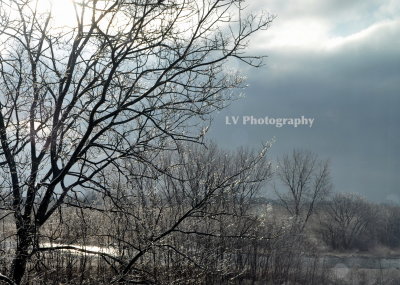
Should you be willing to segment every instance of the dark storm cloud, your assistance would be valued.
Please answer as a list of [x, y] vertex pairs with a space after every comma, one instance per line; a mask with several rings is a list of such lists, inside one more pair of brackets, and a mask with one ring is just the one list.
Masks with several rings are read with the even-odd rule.
[[[298, 147], [312, 150], [324, 158], [330, 158], [336, 191], [359, 192], [374, 200], [399, 202], [400, 198], [399, 189], [400, 177], [397, 173], [400, 166], [400, 134], [398, 124], [400, 120], [400, 52], [399, 48], [400, 21], [392, 20], [379, 22], [350, 36], [334, 39], [324, 38], [327, 43], [316, 46], [297, 48], [288, 44], [268, 48], [268, 42], [264, 43], [269, 56], [263, 69], [249, 71], [248, 75], [249, 87], [246, 91], [246, 98], [234, 103], [216, 117], [210, 135], [222, 145], [233, 147], [240, 145], [258, 146], [263, 141], [276, 137], [276, 141], [271, 152], [272, 158]], [[303, 126], [297, 128], [287, 127], [277, 128], [269, 126], [229, 126], [225, 125], [225, 116], [242, 116], [245, 115], [280, 117], [294, 117], [302, 115], [316, 118], [312, 129]]]

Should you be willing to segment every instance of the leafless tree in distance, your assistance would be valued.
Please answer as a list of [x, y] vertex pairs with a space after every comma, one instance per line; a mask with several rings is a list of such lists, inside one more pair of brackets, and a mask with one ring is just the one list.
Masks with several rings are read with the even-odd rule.
[[363, 198], [355, 194], [339, 193], [332, 197], [324, 213], [321, 217], [320, 226], [321, 224], [320, 232], [326, 243], [334, 249], [346, 250], [353, 248], [363, 235], [366, 233], [368, 225], [371, 223], [373, 214], [371, 205]]
[[296, 149], [289, 155], [284, 155], [278, 162], [277, 176], [286, 190], [285, 192], [275, 191], [284, 207], [290, 215], [294, 217], [299, 226], [300, 231], [303, 230], [312, 214], [314, 213], [316, 205], [328, 195], [332, 188], [328, 161], [323, 161], [318, 159], [317, 155], [309, 151]]

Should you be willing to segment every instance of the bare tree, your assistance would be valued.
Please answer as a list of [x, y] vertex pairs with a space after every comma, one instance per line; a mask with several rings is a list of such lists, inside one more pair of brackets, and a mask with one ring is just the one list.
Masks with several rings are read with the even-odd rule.
[[278, 161], [278, 165], [277, 174], [284, 187], [288, 188], [286, 193], [276, 192], [284, 207], [291, 216], [295, 217], [296, 221], [299, 225], [302, 232], [312, 214], [314, 213], [316, 205], [327, 196], [331, 189], [331, 185], [329, 167], [328, 161], [322, 161], [318, 159], [317, 155], [309, 151], [294, 149], [291, 155], [286, 155]]
[[373, 228], [377, 235], [378, 240], [384, 245], [394, 248], [398, 248], [400, 245], [400, 207], [397, 205], [380, 205], [377, 210], [378, 218]]
[[121, 160], [127, 158], [151, 164], [158, 151], [174, 148], [174, 141], [187, 140], [197, 141], [199, 137], [193, 127], [199, 117], [205, 121], [211, 112], [224, 106], [231, 97], [233, 89], [242, 86], [242, 78], [235, 73], [226, 72], [222, 67], [230, 57], [258, 67], [262, 58], [245, 56], [243, 52], [251, 35], [258, 30], [267, 28], [272, 18], [266, 15], [260, 17], [244, 16], [241, 0], [204, 0], [160, 1], [154, 0], [74, 1], [75, 11], [73, 25], [55, 26], [54, 15], [41, 9], [40, 0], [1, 0], [0, 5], [0, 125], [2, 194], [12, 199], [5, 207], [14, 213], [17, 244], [11, 270], [13, 280], [20, 285], [29, 258], [35, 251], [38, 240], [38, 231], [69, 197], [82, 190], [103, 189], [93, 177], [113, 165], [118, 172]]
[[372, 217], [372, 206], [360, 196], [353, 194], [347, 194], [339, 193], [334, 196], [331, 201], [329, 201], [327, 208], [324, 212], [325, 214], [321, 216], [321, 227], [320, 231], [324, 240], [334, 249], [350, 249], [356, 246], [362, 236], [366, 231]]

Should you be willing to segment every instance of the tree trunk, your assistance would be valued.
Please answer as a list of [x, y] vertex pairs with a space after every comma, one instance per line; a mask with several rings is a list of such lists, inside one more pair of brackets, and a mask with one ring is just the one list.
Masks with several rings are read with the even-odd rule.
[[22, 279], [25, 273], [28, 260], [29, 256], [29, 248], [32, 244], [31, 233], [29, 230], [23, 227], [18, 230], [17, 235], [17, 246], [14, 258], [12, 265], [12, 277], [14, 281], [17, 285], [21, 284]]

